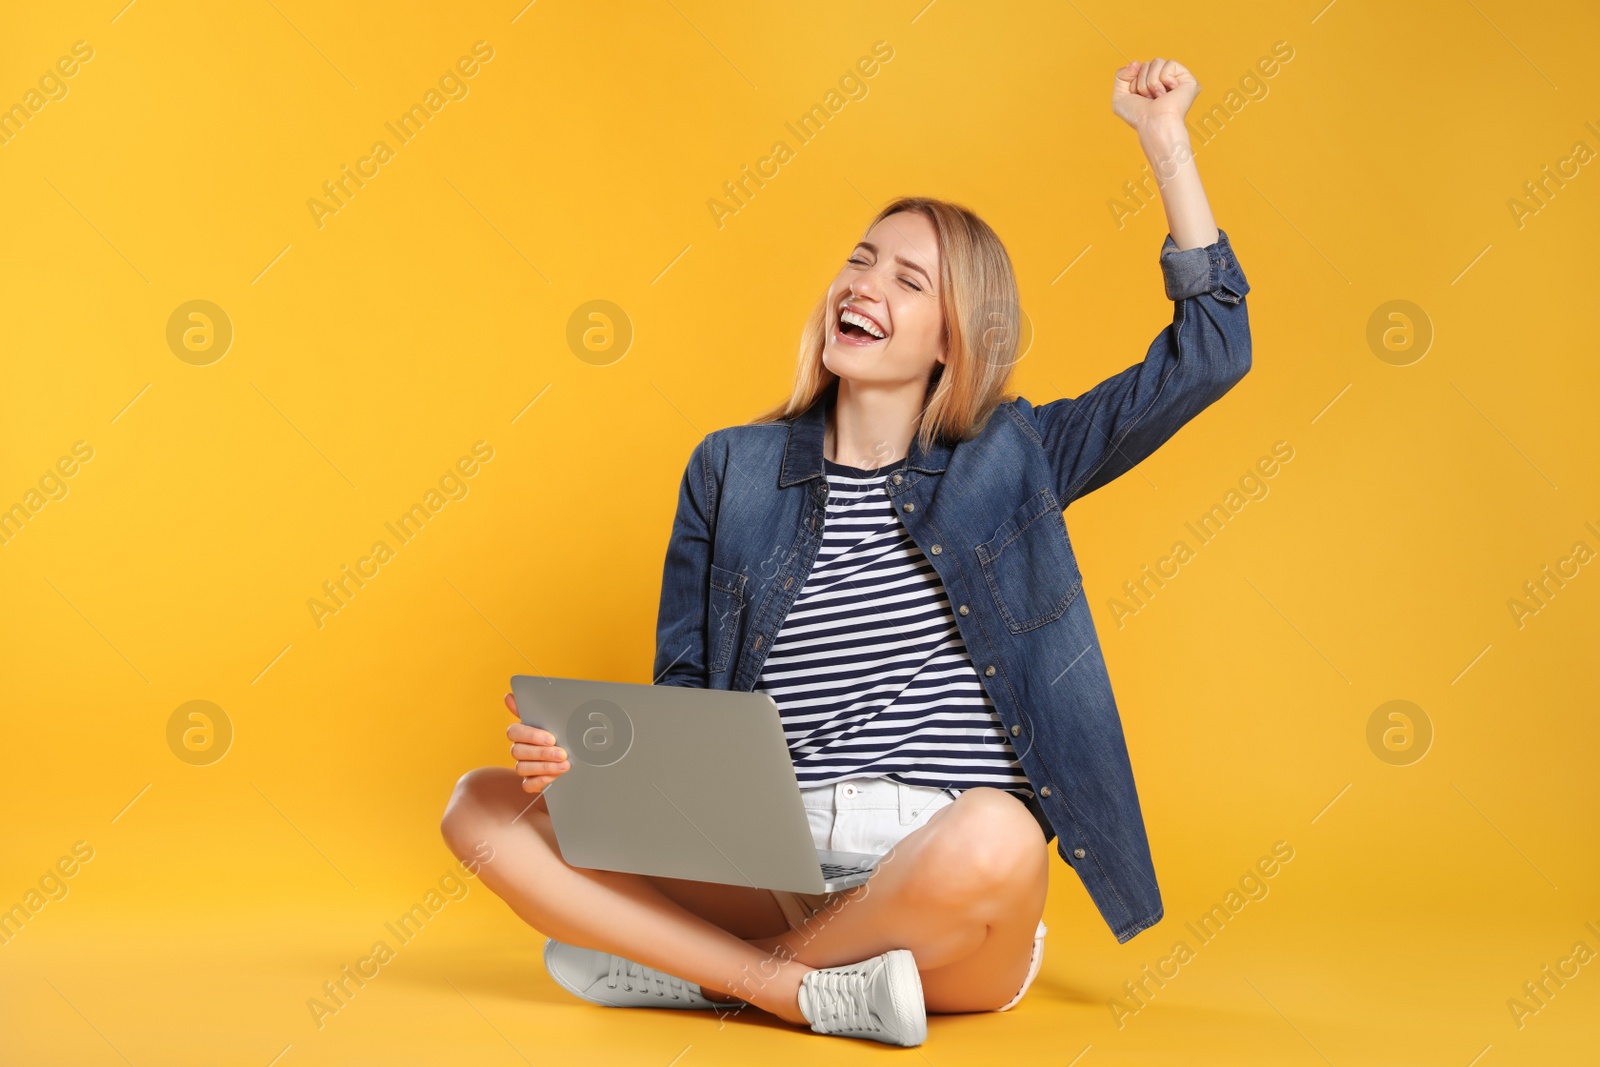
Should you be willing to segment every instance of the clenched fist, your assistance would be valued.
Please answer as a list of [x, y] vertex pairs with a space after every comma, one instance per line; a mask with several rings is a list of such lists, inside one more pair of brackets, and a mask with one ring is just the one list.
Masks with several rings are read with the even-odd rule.
[[1177, 61], [1157, 57], [1146, 63], [1132, 61], [1115, 72], [1112, 106], [1114, 113], [1135, 129], [1139, 129], [1153, 119], [1171, 118], [1181, 123], [1201, 88], [1192, 74]]

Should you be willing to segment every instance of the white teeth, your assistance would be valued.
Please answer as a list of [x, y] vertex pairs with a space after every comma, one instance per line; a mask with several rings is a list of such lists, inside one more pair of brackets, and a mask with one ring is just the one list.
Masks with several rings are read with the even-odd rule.
[[886, 336], [870, 319], [856, 312], [846, 309], [841, 316], [841, 322], [853, 324], [863, 328], [874, 337], [881, 340]]

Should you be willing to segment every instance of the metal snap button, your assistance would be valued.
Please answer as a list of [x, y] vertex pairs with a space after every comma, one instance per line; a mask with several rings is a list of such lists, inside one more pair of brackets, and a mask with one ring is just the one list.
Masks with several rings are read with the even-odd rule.
[[996, 673], [996, 669], [992, 664], [986, 667], [985, 672], [984, 672], [986, 676], [992, 676]]
[[964, 604], [959, 606], [958, 610], [960, 615], [965, 616], [969, 615], [969, 609], [967, 605]]
[[1084, 858], [1086, 854], [1084, 849], [1080, 848], [1074, 848], [1073, 853], [1074, 857], [1079, 859]]
[[903, 479], [902, 475], [898, 474], [892, 475], [892, 482], [897, 485], [902, 483]]
[[1020, 735], [1021, 731], [1020, 725], [1013, 725], [1010, 729], [1010, 733], [1014, 736]]
[[907, 502], [904, 506], [904, 510], [910, 512], [915, 510], [915, 502]]
[[1039, 796], [1046, 798], [1051, 795], [1051, 787], [1047, 785], [1042, 787]]

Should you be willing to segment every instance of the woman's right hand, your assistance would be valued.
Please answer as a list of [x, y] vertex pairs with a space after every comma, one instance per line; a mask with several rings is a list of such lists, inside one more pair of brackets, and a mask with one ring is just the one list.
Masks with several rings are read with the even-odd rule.
[[512, 741], [511, 753], [516, 761], [515, 772], [522, 777], [521, 786], [526, 793], [539, 795], [560, 775], [570, 769], [567, 751], [555, 745], [555, 737], [548, 732], [521, 722], [514, 695], [508, 692], [504, 700], [515, 721], [507, 729], [507, 736]]

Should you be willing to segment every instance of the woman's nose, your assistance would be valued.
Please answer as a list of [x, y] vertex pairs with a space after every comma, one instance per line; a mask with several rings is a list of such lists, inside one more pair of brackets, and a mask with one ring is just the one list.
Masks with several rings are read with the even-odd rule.
[[868, 271], [856, 277], [851, 283], [849, 288], [853, 296], [866, 300], [875, 300], [882, 291], [882, 287], [879, 283], [873, 271]]

